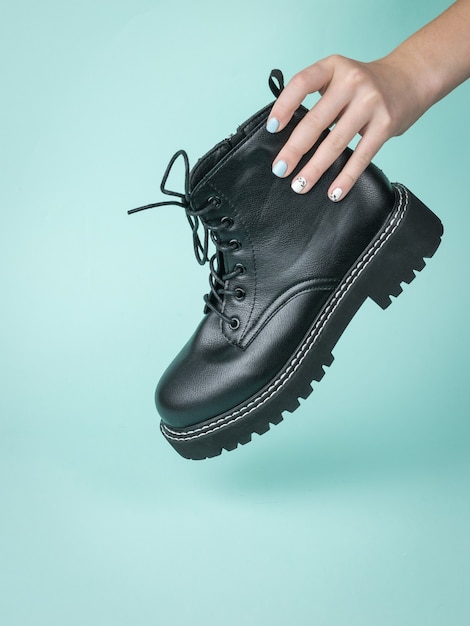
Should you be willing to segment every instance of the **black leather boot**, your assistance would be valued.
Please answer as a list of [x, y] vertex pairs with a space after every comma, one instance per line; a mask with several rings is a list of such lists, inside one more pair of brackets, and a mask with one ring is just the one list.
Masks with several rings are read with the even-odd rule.
[[[188, 157], [182, 150], [173, 157], [162, 182], [162, 191], [175, 197], [170, 203], [183, 205], [192, 228], [196, 255], [200, 263], [210, 262], [210, 293], [205, 296], [205, 314], [195, 332], [165, 372], [156, 390], [156, 404], [162, 419], [161, 432], [183, 457], [195, 459], [211, 457], [250, 441], [253, 432], [261, 434], [282, 420], [283, 411], [293, 412], [299, 405], [298, 397], [306, 398], [312, 391], [311, 382], [320, 380], [333, 360], [332, 349], [361, 304], [369, 297], [385, 309], [401, 291], [400, 282], [411, 282], [424, 265], [423, 257], [431, 257], [438, 247], [443, 230], [440, 220], [401, 184], [391, 184], [379, 169], [371, 164], [341, 203], [330, 202], [326, 192], [352, 152], [348, 148], [307, 195], [298, 195], [291, 191], [289, 180], [276, 178], [271, 171], [273, 160], [307, 109], [300, 107], [285, 130], [272, 135], [265, 128], [272, 102], [238, 128], [235, 134], [212, 148], [189, 173]], [[181, 194], [164, 189], [171, 166], [181, 156], [186, 164], [186, 191]], [[276, 97], [284, 85], [275, 84], [271, 74], [270, 85]], [[324, 135], [299, 164], [298, 169], [311, 157]], [[209, 262], [208, 248], [211, 240], [216, 250]], [[204, 236], [198, 236], [198, 225]]]

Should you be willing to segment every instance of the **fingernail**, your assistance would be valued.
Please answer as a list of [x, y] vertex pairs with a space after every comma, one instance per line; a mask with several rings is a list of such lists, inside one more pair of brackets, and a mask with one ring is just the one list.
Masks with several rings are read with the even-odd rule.
[[341, 197], [343, 193], [343, 191], [341, 188], [337, 187], [331, 192], [330, 196], [329, 196], [332, 201], [337, 202]]
[[306, 179], [302, 177], [299, 177], [292, 183], [291, 187], [293, 191], [300, 194], [305, 187], [307, 183]]
[[279, 126], [279, 121], [275, 118], [273, 117], [268, 120], [266, 127], [267, 131], [271, 133], [275, 133], [278, 130]]
[[286, 162], [282, 160], [280, 160], [275, 163], [272, 169], [272, 171], [275, 175], [279, 177], [283, 177], [286, 172], [288, 167]]

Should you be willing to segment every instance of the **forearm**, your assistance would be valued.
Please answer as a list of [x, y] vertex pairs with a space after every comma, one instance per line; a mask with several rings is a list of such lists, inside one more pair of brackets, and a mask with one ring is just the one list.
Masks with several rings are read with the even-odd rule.
[[[273, 163], [273, 174], [287, 178], [296, 171], [292, 187], [296, 193], [307, 193], [343, 151], [358, 132], [362, 137], [343, 169], [330, 186], [327, 194], [334, 201], [344, 198], [380, 148], [389, 138], [402, 134], [419, 119], [424, 112], [470, 76], [470, 0], [457, 0], [445, 12], [411, 36], [385, 57], [368, 63], [364, 63], [336, 55], [320, 60], [295, 75], [280, 95], [271, 112], [267, 127], [270, 132], [276, 132], [284, 128], [307, 93], [319, 92], [323, 95], [296, 127]], [[300, 171], [295, 169], [301, 158], [318, 140], [323, 130], [331, 125], [331, 131]]]
[[470, 0], [458, 0], [443, 13], [406, 40], [380, 61], [406, 74], [409, 85], [414, 85], [419, 102], [420, 114], [449, 93], [457, 86], [470, 77]]

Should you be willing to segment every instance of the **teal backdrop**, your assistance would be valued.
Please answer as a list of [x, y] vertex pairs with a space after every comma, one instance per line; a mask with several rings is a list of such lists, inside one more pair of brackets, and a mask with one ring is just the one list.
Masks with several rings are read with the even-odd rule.
[[190, 462], [179, 457], [161, 436], [153, 400], [154, 384], [200, 320], [209, 272], [194, 260], [190, 232], [183, 212], [175, 206], [128, 217], [126, 209], [160, 200], [159, 183], [170, 156], [184, 147], [193, 162], [271, 98], [266, 79], [272, 67], [280, 67], [287, 76], [333, 52], [366, 61], [382, 56], [449, 5], [447, 0], [332, 0], [268, 1], [20, 0], [2, 3], [0, 31], [1, 92], [0, 189], [1, 388], [0, 405], [0, 623], [4, 626], [296, 625], [303, 626], [467, 626], [470, 622], [469, 388], [468, 257], [470, 176], [469, 83], [432, 108], [406, 135], [390, 140], [374, 160], [390, 177], [409, 186], [444, 221], [445, 233], [441, 248], [422, 273], [386, 311], [367, 301], [337, 346], [334, 365], [301, 408], [266, 435], [233, 452], [205, 462]]

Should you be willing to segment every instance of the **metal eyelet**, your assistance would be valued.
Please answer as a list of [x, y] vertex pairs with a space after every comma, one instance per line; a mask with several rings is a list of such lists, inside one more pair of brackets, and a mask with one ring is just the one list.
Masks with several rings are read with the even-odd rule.
[[236, 287], [234, 291], [234, 295], [237, 300], [241, 300], [245, 298], [246, 293], [245, 290], [240, 287]]
[[233, 250], [237, 250], [241, 248], [241, 242], [235, 239], [231, 239], [233, 240], [230, 240], [229, 244]]
[[210, 196], [207, 201], [208, 204], [213, 204], [216, 208], [220, 207], [221, 203], [221, 201], [220, 197], [216, 196]]
[[231, 228], [234, 224], [234, 220], [231, 218], [227, 216], [225, 216], [221, 218], [220, 222], [223, 227], [229, 229], [227, 228]]
[[238, 329], [240, 325], [240, 321], [238, 318], [234, 317], [232, 317], [230, 323], [230, 327], [232, 330], [236, 330]]
[[237, 271], [240, 275], [245, 273], [246, 271], [246, 270], [245, 266], [239, 263], [237, 263], [234, 267], [234, 271]]

